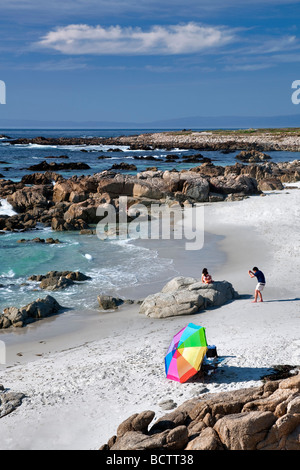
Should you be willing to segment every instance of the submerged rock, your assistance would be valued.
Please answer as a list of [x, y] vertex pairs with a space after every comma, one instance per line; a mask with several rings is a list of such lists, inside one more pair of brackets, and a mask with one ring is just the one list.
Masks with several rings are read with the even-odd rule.
[[44, 275], [33, 275], [28, 278], [29, 281], [41, 282], [39, 286], [42, 289], [54, 291], [55, 290], [61, 290], [70, 286], [74, 285], [76, 283], [73, 281], [81, 282], [92, 279], [79, 271], [74, 272], [72, 271], [62, 271], [64, 272], [56, 271], [51, 271]]
[[21, 239], [16, 242], [19, 243], [31, 243], [54, 244], [58, 244], [62, 243], [59, 241], [61, 240], [50, 238], [45, 239], [47, 240], [37, 237], [33, 239]]
[[88, 164], [80, 162], [72, 162], [68, 163], [64, 162], [60, 163], [43, 161], [42, 162], [35, 165], [30, 166], [27, 170], [34, 171], [47, 171], [68, 170], [81, 170], [90, 169], [90, 167]]

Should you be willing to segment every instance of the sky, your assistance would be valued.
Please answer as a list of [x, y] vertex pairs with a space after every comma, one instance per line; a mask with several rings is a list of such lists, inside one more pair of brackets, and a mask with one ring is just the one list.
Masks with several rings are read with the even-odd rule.
[[300, 78], [300, 1], [290, 0], [183, 0], [47, 0], [0, 0], [0, 79], [6, 85], [6, 104], [0, 104], [0, 120], [75, 121], [147, 122], [193, 116], [271, 116], [299, 114], [300, 106], [292, 103], [292, 83]]

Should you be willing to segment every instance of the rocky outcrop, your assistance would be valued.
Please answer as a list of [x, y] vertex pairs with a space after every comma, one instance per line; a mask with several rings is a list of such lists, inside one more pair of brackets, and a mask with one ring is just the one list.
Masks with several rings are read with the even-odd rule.
[[150, 295], [146, 297], [140, 307], [140, 313], [153, 318], [163, 318], [173, 316], [194, 314], [202, 309], [213, 306], [220, 306], [231, 300], [235, 299], [238, 295], [231, 284], [226, 281], [216, 281], [211, 284], [203, 284], [200, 279], [194, 278], [176, 277], [167, 283], [160, 293]]
[[21, 182], [26, 185], [40, 185], [51, 184], [56, 181], [58, 181], [61, 177], [61, 176], [54, 172], [50, 171], [46, 171], [45, 173], [34, 173], [26, 175], [22, 177]]
[[127, 196], [128, 207], [136, 203], [141, 203], [149, 207], [154, 203], [175, 203], [180, 205], [212, 202], [238, 200], [267, 191], [283, 189], [283, 183], [300, 181], [300, 161], [296, 160], [292, 162], [273, 163], [275, 162], [254, 163], [247, 165], [240, 163], [224, 167], [207, 162], [188, 170], [149, 170], [133, 174], [123, 174], [112, 171], [106, 171], [88, 176], [73, 176], [67, 179], [50, 172], [44, 174], [38, 173], [24, 177], [20, 183], [10, 181], [0, 180], [0, 198], [6, 198], [17, 213], [12, 216], [0, 216], [0, 230], [9, 231], [22, 231], [34, 229], [38, 222], [56, 231], [87, 230], [101, 220], [97, 213], [97, 208], [109, 204], [115, 208], [118, 221], [120, 196]]
[[19, 393], [7, 390], [2, 386], [4, 385], [0, 385], [0, 418], [2, 418], [15, 410], [20, 406], [21, 406], [22, 402], [25, 397], [24, 393]]
[[49, 201], [52, 200], [52, 192], [53, 188], [52, 185], [38, 185], [33, 188], [29, 187], [25, 187], [16, 191], [12, 195], [8, 196], [7, 200], [12, 206], [15, 211], [21, 213], [25, 212], [36, 207], [47, 209], [49, 206]]
[[243, 162], [248, 162], [248, 163], [265, 161], [266, 160], [270, 160], [271, 158], [270, 156], [262, 152], [260, 152], [256, 150], [251, 150], [247, 151], [241, 151], [235, 158]]
[[220, 193], [225, 195], [234, 194], [238, 194], [242, 196], [254, 194], [258, 193], [257, 181], [253, 178], [245, 175], [238, 175], [230, 174], [226, 176], [219, 176], [210, 178], [210, 191], [214, 193]]
[[53, 239], [52, 237], [45, 239], [38, 237], [33, 238], [35, 239], [21, 239], [16, 242], [19, 243], [32, 243], [51, 244], [58, 244], [62, 243], [57, 239]]
[[299, 133], [295, 132], [291, 133], [284, 129], [273, 130], [273, 132], [261, 129], [240, 131], [212, 131], [208, 132], [186, 131], [188, 130], [151, 133], [107, 138], [91, 137], [92, 138], [72, 137], [64, 137], [56, 138], [39, 136], [31, 139], [26, 138], [14, 139], [8, 141], [11, 145], [18, 144], [26, 144], [33, 143], [41, 145], [86, 145], [86, 150], [91, 145], [129, 146], [133, 150], [144, 150], [156, 148], [169, 149], [182, 148], [200, 150], [222, 150], [228, 152], [238, 150], [256, 150], [265, 152], [277, 150], [300, 151], [300, 138]]
[[113, 164], [110, 170], [119, 170], [132, 171], [136, 171], [137, 169], [136, 165], [132, 164], [129, 164], [125, 162], [122, 162], [118, 164], [117, 163]]
[[30, 171], [54, 171], [65, 170], [63, 171], [70, 170], [86, 170], [91, 168], [88, 164], [79, 162], [62, 162], [62, 163], [42, 161], [42, 162], [35, 165], [30, 166], [28, 169]]
[[116, 310], [118, 307], [119, 306], [123, 304], [124, 302], [121, 298], [117, 298], [112, 296], [106, 295], [100, 295], [97, 297], [100, 309], [105, 310]]
[[79, 271], [74, 272], [70, 271], [65, 271], [61, 272], [57, 271], [51, 271], [44, 275], [33, 275], [28, 278], [29, 282], [30, 281], [40, 282], [39, 287], [42, 289], [50, 291], [62, 290], [75, 284], [75, 282], [81, 282], [92, 279]]
[[187, 451], [198, 450], [300, 450], [300, 372], [284, 380], [269, 380], [259, 387], [219, 393], [215, 394], [206, 394], [187, 401], [173, 411], [159, 418], [149, 430], [149, 426], [153, 420], [155, 413], [149, 410], [132, 415], [119, 425], [115, 435], [110, 438], [107, 444], [102, 445], [101, 450], [183, 450]]
[[50, 296], [48, 296], [43, 299], [40, 298], [33, 302], [25, 306], [20, 308], [14, 307], [5, 308], [3, 312], [0, 316], [0, 329], [4, 328], [15, 327], [22, 327], [28, 324], [41, 319], [58, 313], [61, 308], [62, 308], [54, 298]]
[[139, 304], [143, 301], [138, 300], [124, 299], [104, 294], [102, 294], [97, 297], [99, 305], [100, 310], [117, 310], [119, 306], [121, 306], [125, 304]]

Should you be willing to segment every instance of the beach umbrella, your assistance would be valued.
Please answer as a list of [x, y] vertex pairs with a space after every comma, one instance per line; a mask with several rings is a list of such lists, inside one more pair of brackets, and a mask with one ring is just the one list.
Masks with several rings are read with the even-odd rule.
[[208, 349], [204, 327], [190, 323], [177, 333], [173, 338], [165, 357], [165, 369], [167, 378], [182, 383], [186, 381], [200, 370], [201, 365], [207, 350]]

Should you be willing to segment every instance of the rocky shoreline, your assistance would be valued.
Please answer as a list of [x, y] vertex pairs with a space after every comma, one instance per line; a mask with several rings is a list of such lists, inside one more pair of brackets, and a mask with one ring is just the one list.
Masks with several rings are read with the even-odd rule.
[[210, 131], [196, 132], [188, 130], [150, 133], [106, 138], [93, 137], [89, 138], [67, 138], [63, 137], [59, 138], [49, 138], [43, 137], [11, 139], [3, 142], [8, 142], [12, 145], [19, 144], [60, 145], [97, 145], [128, 146], [133, 150], [141, 149], [145, 150], [154, 148], [159, 149], [172, 149], [176, 148], [200, 150], [222, 150], [226, 151], [245, 150], [274, 151], [284, 150], [287, 151], [300, 151], [300, 131], [295, 130], [291, 133], [288, 129], [268, 130], [256, 130], [251, 129], [242, 131]]
[[[162, 291], [148, 296], [144, 299], [135, 301], [130, 299], [124, 299], [100, 293], [97, 298], [100, 311], [114, 311], [123, 305], [136, 304], [140, 305], [139, 313], [152, 318], [163, 318], [181, 315], [190, 315], [211, 307], [219, 307], [239, 297], [239, 295], [228, 281], [215, 281], [209, 285], [204, 285], [200, 279], [180, 276], [174, 278], [163, 287]], [[20, 328], [40, 319], [56, 314], [64, 308], [52, 297], [48, 295], [43, 299], [38, 299], [21, 308], [13, 307], [5, 308], [2, 314], [0, 311], [0, 330], [12, 327]], [[45, 291], [60, 291], [78, 283], [91, 280], [91, 278], [80, 272], [65, 271], [61, 272], [51, 271], [44, 275], [33, 275], [28, 278], [29, 282], [39, 283], [39, 289]]]
[[150, 410], [132, 415], [118, 426], [116, 434], [110, 438], [108, 442], [100, 447], [99, 451], [142, 450], [186, 451], [201, 450], [300, 450], [299, 434], [300, 430], [300, 372], [282, 380], [273, 380], [269, 378], [262, 386], [234, 391], [211, 394], [205, 394], [187, 401], [173, 411], [161, 417], [148, 429], [155, 416], [154, 412]]
[[38, 222], [56, 231], [86, 230], [100, 221], [96, 208], [110, 204], [119, 212], [119, 196], [127, 196], [128, 208], [136, 203], [143, 203], [148, 207], [153, 203], [176, 204], [183, 207], [187, 204], [192, 205], [196, 203], [239, 200], [248, 196], [261, 194], [265, 191], [283, 189], [283, 183], [292, 183], [300, 180], [300, 159], [290, 162], [238, 163], [224, 167], [206, 161], [189, 170], [149, 170], [134, 174], [125, 174], [110, 170], [88, 176], [73, 176], [67, 179], [54, 172], [35, 173], [24, 176], [20, 182], [14, 182], [10, 180], [0, 179], [0, 198], [6, 199], [16, 212], [13, 216], [4, 215], [0, 216], [0, 231], [23, 231], [35, 229]]

